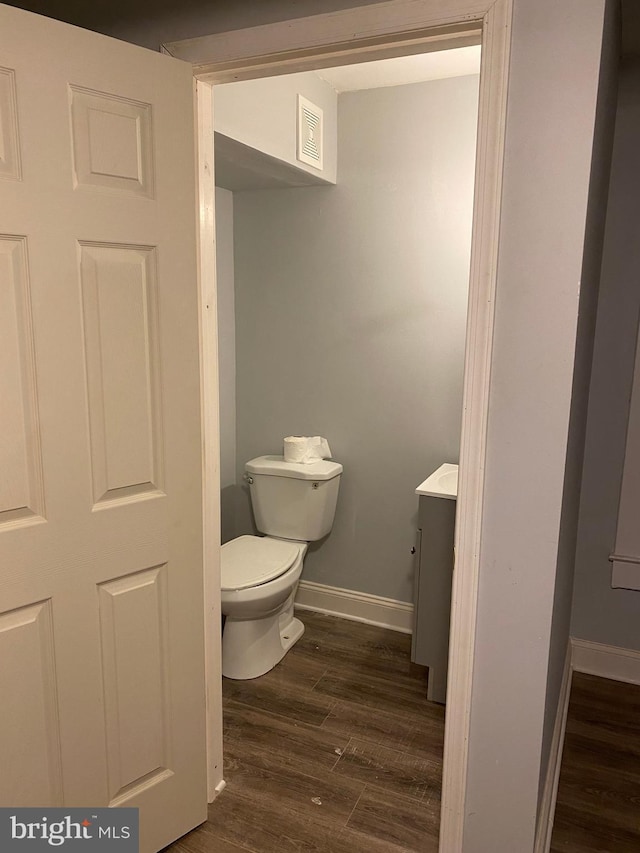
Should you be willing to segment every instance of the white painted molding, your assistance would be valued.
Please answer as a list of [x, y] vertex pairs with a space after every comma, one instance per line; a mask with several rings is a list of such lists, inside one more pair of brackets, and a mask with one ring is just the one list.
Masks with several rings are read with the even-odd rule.
[[207, 801], [212, 802], [223, 786], [222, 699], [221, 637], [220, 630], [221, 583], [220, 578], [220, 524], [219, 432], [217, 352], [218, 348], [217, 336], [214, 195], [212, 85], [198, 81], [195, 88], [197, 160], [198, 166], [198, 287], [199, 291], [200, 377], [202, 415], [203, 455], [203, 576], [205, 619], [206, 732], [207, 750]]
[[494, 314], [503, 172], [512, 11], [512, 0], [497, 0], [487, 8], [483, 20], [475, 190], [463, 398], [464, 402], [461, 439], [455, 546], [455, 569], [453, 577], [441, 815], [439, 853], [463, 853], [467, 789], [480, 565], [489, 400], [493, 354]]
[[281, 73], [284, 66], [290, 72], [347, 64], [356, 47], [361, 57], [366, 53], [368, 59], [385, 58], [391, 48], [394, 56], [479, 43], [480, 23], [492, 5], [492, 0], [391, 0], [385, 2], [280, 22], [166, 43], [162, 48], [172, 56], [192, 63], [197, 76], [210, 82], [229, 82]]
[[613, 589], [640, 590], [640, 557], [635, 557], [623, 556], [615, 554], [609, 558], [612, 563], [611, 585]]
[[570, 696], [571, 688], [573, 646], [570, 639], [568, 644], [565, 663], [551, 745], [548, 765], [538, 817], [534, 853], [549, 853], [551, 846], [552, 833], [556, 804]]
[[572, 666], [575, 671], [633, 684], [640, 684], [640, 651], [597, 643], [577, 638], [571, 638], [572, 650]]
[[610, 554], [609, 560], [612, 562], [620, 562], [632, 564], [636, 565], [640, 565], [640, 556], [625, 555], [616, 553]]
[[413, 604], [360, 592], [307, 581], [300, 581], [295, 600], [295, 608], [303, 610], [310, 610], [382, 627], [404, 633], [411, 633], [413, 624]]

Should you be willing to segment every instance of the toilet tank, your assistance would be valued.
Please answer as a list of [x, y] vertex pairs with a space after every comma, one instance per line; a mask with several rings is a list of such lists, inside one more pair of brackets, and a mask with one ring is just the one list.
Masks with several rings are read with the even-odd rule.
[[256, 525], [259, 531], [270, 536], [303, 541], [313, 541], [323, 538], [331, 529], [335, 514], [342, 464], [326, 460], [306, 464], [285, 462], [283, 456], [261, 456], [247, 462], [245, 466], [246, 476], [250, 484], [250, 491]]

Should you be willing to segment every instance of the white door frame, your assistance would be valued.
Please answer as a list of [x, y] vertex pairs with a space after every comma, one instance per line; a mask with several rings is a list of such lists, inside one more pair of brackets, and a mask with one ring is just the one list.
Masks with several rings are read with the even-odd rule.
[[194, 81], [194, 110], [196, 137], [198, 225], [198, 283], [203, 479], [203, 568], [206, 705], [207, 801], [212, 802], [225, 786], [223, 775], [221, 624], [220, 527], [220, 497], [219, 400], [216, 257], [215, 236], [215, 185], [213, 155], [214, 139], [211, 84]]
[[[202, 373], [204, 436], [218, 435], [218, 388], [214, 357], [216, 352], [213, 145], [212, 85], [217, 83], [254, 78], [482, 42], [474, 207], [460, 461], [460, 479], [457, 505], [456, 560], [453, 583], [440, 839], [440, 850], [452, 853], [462, 852], [481, 539], [487, 427], [491, 369], [509, 57], [512, 0], [393, 0], [353, 9], [177, 42], [163, 46], [167, 53], [192, 63], [197, 84], [197, 117], [200, 205], [200, 289], [203, 366]], [[204, 444], [205, 589], [207, 620], [209, 799], [222, 788], [220, 594], [219, 551], [219, 463], [216, 439]]]

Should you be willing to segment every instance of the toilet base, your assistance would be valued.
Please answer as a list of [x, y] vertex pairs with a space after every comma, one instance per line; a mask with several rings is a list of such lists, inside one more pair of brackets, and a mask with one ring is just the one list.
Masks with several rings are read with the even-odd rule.
[[291, 648], [304, 633], [305, 627], [303, 623], [296, 617], [292, 617], [289, 623], [285, 626], [280, 628], [281, 642], [285, 653]]
[[222, 673], [224, 677], [237, 680], [247, 680], [256, 678], [270, 671], [304, 633], [304, 624], [292, 614], [292, 607], [280, 613], [257, 619], [238, 619], [227, 615], [222, 640]]

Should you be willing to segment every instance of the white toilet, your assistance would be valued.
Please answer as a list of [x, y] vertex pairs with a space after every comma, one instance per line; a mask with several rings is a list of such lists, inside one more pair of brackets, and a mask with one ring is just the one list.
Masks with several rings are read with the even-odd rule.
[[256, 678], [272, 669], [304, 632], [304, 624], [293, 615], [293, 602], [308, 542], [321, 539], [330, 532], [334, 518], [342, 465], [332, 461], [324, 460], [308, 464], [285, 462], [283, 456], [262, 456], [245, 463], [245, 478], [249, 484], [256, 526], [265, 536], [241, 536], [223, 545], [221, 550], [222, 612], [226, 617], [222, 643], [222, 670], [225, 677], [242, 680]]

